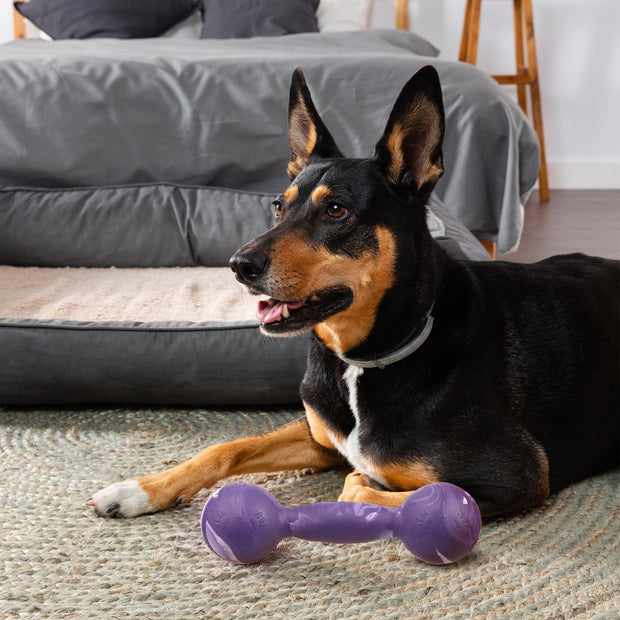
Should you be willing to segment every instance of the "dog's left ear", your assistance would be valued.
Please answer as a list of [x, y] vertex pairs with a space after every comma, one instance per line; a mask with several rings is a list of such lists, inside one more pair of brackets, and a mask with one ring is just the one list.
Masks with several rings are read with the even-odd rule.
[[444, 135], [445, 123], [442, 94], [437, 71], [430, 65], [419, 70], [404, 86], [392, 110], [384, 133], [376, 147], [375, 157], [384, 168], [386, 174], [392, 183], [412, 186], [419, 191], [426, 184], [430, 190], [443, 174], [442, 144]]
[[289, 143], [291, 151], [291, 159], [287, 169], [290, 179], [293, 180], [301, 171], [311, 156], [323, 158], [342, 157], [342, 155], [329, 131], [318, 114], [313, 102], [303, 74], [300, 68], [296, 68], [293, 74], [290, 90], [289, 109]]

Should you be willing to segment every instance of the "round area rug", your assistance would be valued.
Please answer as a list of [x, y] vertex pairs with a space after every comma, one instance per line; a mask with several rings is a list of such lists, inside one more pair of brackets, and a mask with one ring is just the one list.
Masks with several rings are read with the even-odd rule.
[[[2, 454], [0, 509], [0, 617], [93, 618], [275, 618], [279, 619], [404, 618], [527, 618], [617, 618], [620, 612], [619, 475], [618, 470], [579, 483], [551, 498], [544, 507], [526, 514], [485, 522], [477, 548], [467, 557], [454, 565], [430, 566], [414, 558], [397, 539], [352, 545], [334, 545], [287, 539], [261, 563], [248, 566], [232, 565], [213, 555], [202, 541], [199, 523], [202, 507], [211, 490], [203, 490], [187, 508], [127, 520], [98, 519], [85, 503], [93, 492], [116, 480], [153, 472], [181, 462], [207, 445], [268, 431], [303, 414], [299, 411], [224, 411], [149, 409], [0, 410], [0, 447]], [[303, 472], [243, 477], [268, 489], [286, 506], [337, 499], [347, 471], [333, 470], [321, 473]]]

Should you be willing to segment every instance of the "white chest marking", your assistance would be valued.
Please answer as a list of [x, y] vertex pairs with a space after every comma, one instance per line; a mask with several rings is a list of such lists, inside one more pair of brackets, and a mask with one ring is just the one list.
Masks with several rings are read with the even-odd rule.
[[360, 416], [358, 400], [358, 383], [365, 369], [350, 364], [342, 376], [347, 386], [349, 398], [349, 407], [355, 419], [355, 426], [344, 441], [339, 441], [338, 438], [330, 434], [330, 438], [341, 454], [346, 457], [350, 464], [357, 470], [362, 472], [386, 486], [385, 482], [363, 455], [361, 451], [360, 440]]

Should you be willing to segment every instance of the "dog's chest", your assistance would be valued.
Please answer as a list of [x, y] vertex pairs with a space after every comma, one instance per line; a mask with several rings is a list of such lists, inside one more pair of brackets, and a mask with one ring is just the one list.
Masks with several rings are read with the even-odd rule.
[[368, 475], [386, 486], [385, 482], [363, 453], [360, 439], [362, 430], [362, 416], [360, 411], [359, 394], [359, 385], [364, 373], [364, 369], [355, 366], [349, 365], [343, 374], [342, 379], [347, 388], [349, 408], [355, 420], [355, 425], [348, 435], [344, 438], [340, 435], [329, 433], [330, 438], [339, 451], [349, 462], [354, 468]]

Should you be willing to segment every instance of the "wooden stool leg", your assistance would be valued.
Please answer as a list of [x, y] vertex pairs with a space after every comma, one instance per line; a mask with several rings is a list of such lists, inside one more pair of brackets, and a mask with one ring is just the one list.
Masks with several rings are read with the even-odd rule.
[[[516, 67], [516, 75], [496, 75], [492, 76], [501, 84], [517, 85], [518, 104], [527, 116], [527, 107], [526, 87], [530, 85], [532, 120], [539, 141], [540, 153], [540, 164], [539, 177], [540, 197], [541, 201], [549, 201], [549, 191], [545, 144], [543, 131], [542, 112], [534, 31], [532, 1], [528, 0], [513, 0], [513, 14], [515, 41]], [[465, 10], [459, 55], [460, 61], [476, 64], [477, 56], [481, 9], [481, 0], [467, 0]], [[495, 258], [496, 244], [485, 241], [481, 241], [493, 259]], [[525, 51], [527, 51], [527, 66], [525, 62]]]
[[[523, 12], [522, 5], [522, 0], [514, 0], [513, 7], [514, 32], [515, 36], [515, 47], [517, 74], [522, 75], [526, 72], [526, 68], [524, 56]], [[527, 116], [527, 109], [526, 88], [525, 84], [517, 84], [518, 100], [519, 106]]]
[[396, 28], [403, 30], [409, 30], [408, 4], [408, 0], [396, 0], [395, 6], [396, 10]]
[[459, 60], [475, 65], [477, 60], [481, 5], [481, 0], [467, 0], [463, 31], [461, 42], [461, 52], [459, 56]]
[[26, 38], [26, 27], [25, 22], [23, 16], [16, 10], [18, 9], [14, 9], [14, 35], [15, 39]]
[[523, 2], [524, 17], [526, 32], [526, 38], [529, 73], [531, 77], [531, 97], [533, 124], [538, 137], [540, 149], [540, 157], [541, 161], [539, 175], [540, 197], [542, 201], [548, 201], [550, 197], [549, 192], [546, 157], [546, 153], [543, 129], [542, 112], [538, 73], [535, 38], [534, 34], [533, 13], [531, 0], [515, 0], [515, 2]]
[[467, 62], [471, 24], [471, 14], [472, 0], [467, 0], [465, 7], [461, 39], [460, 44], [459, 61]]
[[496, 260], [497, 252], [497, 243], [484, 239], [478, 238], [478, 240], [483, 246], [488, 253], [490, 257], [493, 261]]
[[[481, 9], [481, 0], [467, 0], [464, 17], [459, 56], [460, 61], [475, 65], [477, 60], [477, 55]], [[496, 260], [496, 250], [497, 246], [496, 242], [489, 241], [484, 239], [478, 239], [489, 254], [492, 260]]]

